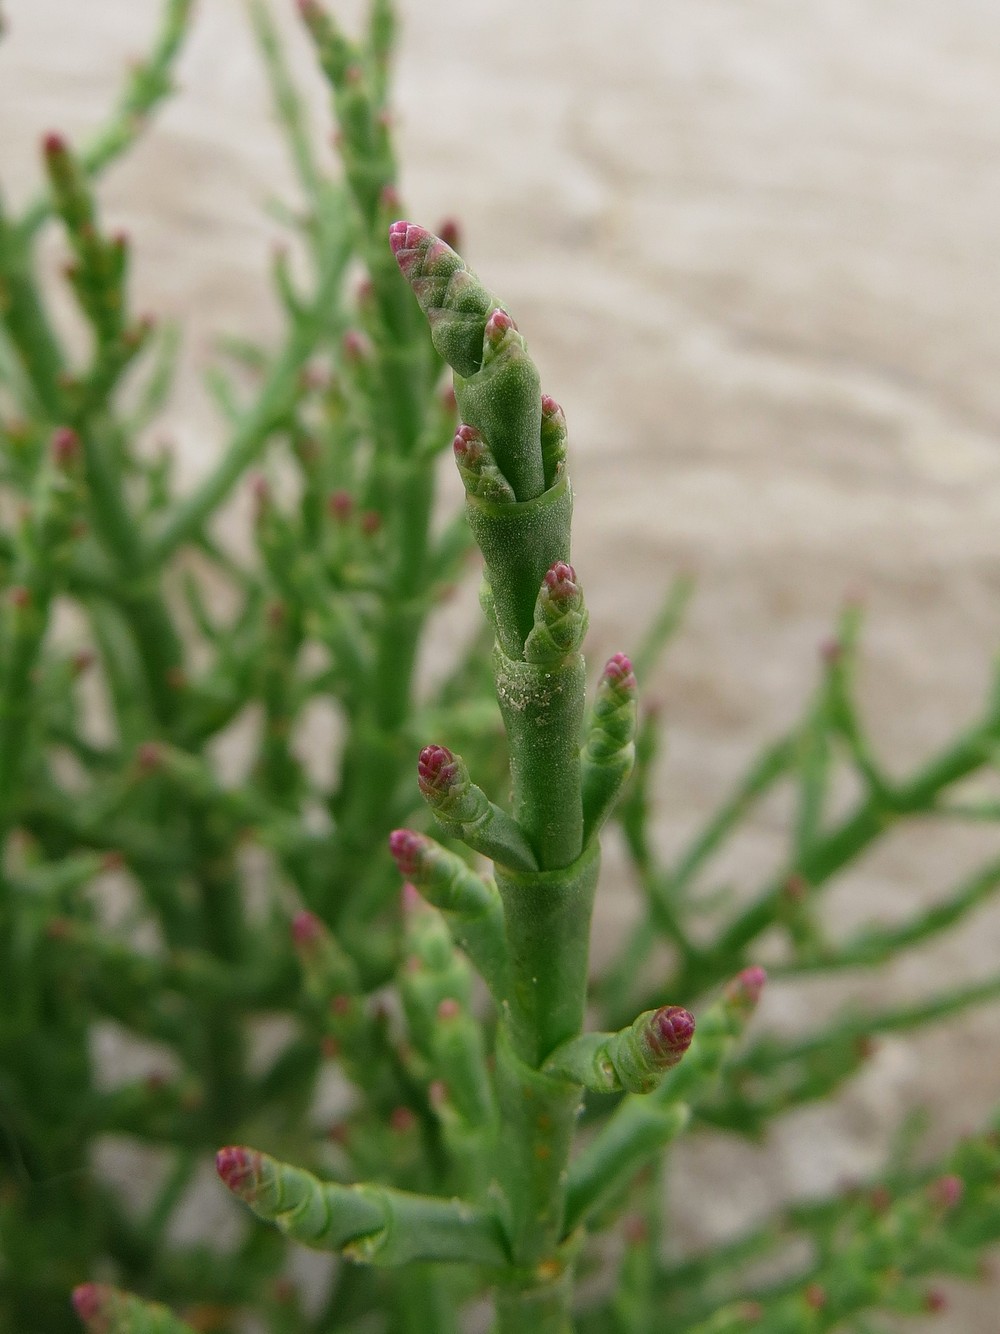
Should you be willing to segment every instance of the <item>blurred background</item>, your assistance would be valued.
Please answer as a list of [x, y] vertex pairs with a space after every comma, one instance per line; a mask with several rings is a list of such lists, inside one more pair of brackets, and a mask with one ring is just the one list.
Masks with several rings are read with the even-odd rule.
[[[760, 744], [793, 722], [815, 681], [818, 652], [846, 595], [866, 602], [862, 690], [869, 726], [891, 769], [904, 773], [978, 712], [1000, 639], [1000, 14], [994, 0], [756, 0], [505, 1], [401, 0], [402, 37], [395, 88], [407, 215], [432, 227], [446, 215], [460, 220], [466, 258], [509, 305], [570, 425], [577, 504], [574, 559], [588, 592], [593, 657], [633, 646], [674, 575], [688, 571], [698, 583], [684, 629], [652, 687], [670, 729], [660, 792], [663, 846], [674, 848], [720, 798]], [[204, 0], [179, 70], [179, 93], [102, 187], [106, 219], [134, 235], [137, 307], [183, 325], [183, 377], [164, 428], [191, 480], [206, 466], [222, 435], [201, 379], [217, 334], [278, 330], [267, 265], [283, 233], [264, 205], [295, 192], [241, 0]], [[881, 1041], [861, 1078], [834, 1106], [795, 1113], [760, 1149], [708, 1140], [679, 1160], [678, 1224], [687, 1245], [731, 1231], [775, 1199], [827, 1188], [875, 1169], [902, 1114], [920, 1104], [934, 1108], [936, 1149], [978, 1124], [1000, 1098], [1000, 1020], [994, 1007], [917, 1039]], [[18, 204], [40, 183], [39, 136], [57, 128], [76, 140], [101, 123], [129, 57], [144, 51], [157, 23], [155, 0], [4, 0], [9, 33], [0, 47], [0, 136], [4, 192]], [[833, 887], [830, 903], [844, 921], [893, 916], [944, 891], [997, 840], [990, 829], [967, 832], [908, 826]], [[1000, 913], [994, 910], [890, 970], [891, 995], [915, 998], [942, 980], [985, 976], [1000, 957]], [[885, 986], [859, 974], [848, 985], [775, 988], [762, 1019], [789, 1030], [834, 999], [887, 997]], [[736, 847], [727, 872], [752, 884], [781, 847], [783, 811], [772, 809]], [[324, 92], [289, 0], [273, 0], [322, 139], [331, 133]], [[1000, 1281], [954, 1291], [948, 1329], [996, 1334]], [[631, 909], [612, 850], [601, 896], [602, 939], [615, 934]], [[475, 614], [472, 597], [458, 599], [453, 623]], [[340, 2], [333, 8], [349, 27], [361, 6]]]

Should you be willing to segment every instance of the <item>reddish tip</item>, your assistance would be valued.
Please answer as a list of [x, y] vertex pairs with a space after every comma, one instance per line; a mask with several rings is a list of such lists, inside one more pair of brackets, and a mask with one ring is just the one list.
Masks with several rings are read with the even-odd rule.
[[87, 1283], [77, 1286], [72, 1293], [72, 1303], [75, 1311], [81, 1320], [88, 1322], [100, 1316], [105, 1309], [111, 1290], [105, 1285], [94, 1283]]
[[396, 1134], [405, 1134], [413, 1130], [417, 1123], [416, 1115], [408, 1106], [399, 1105], [391, 1111], [389, 1118], [389, 1125], [392, 1132]]
[[366, 535], [371, 536], [378, 532], [382, 526], [382, 517], [381, 513], [375, 510], [367, 510], [361, 516], [360, 524], [362, 533]]
[[963, 1196], [965, 1187], [962, 1179], [956, 1175], [950, 1174], [941, 1177], [930, 1184], [929, 1193], [933, 1202], [945, 1210], [951, 1210], [959, 1204]]
[[63, 154], [67, 151], [67, 143], [64, 137], [57, 132], [48, 132], [43, 139], [43, 151], [45, 155], [50, 157]]
[[9, 591], [9, 598], [12, 605], [18, 610], [26, 610], [32, 603], [32, 597], [31, 590], [24, 586], [20, 585], [12, 587]]
[[320, 919], [313, 913], [306, 911], [301, 911], [293, 918], [291, 926], [293, 943], [296, 948], [303, 951], [315, 946], [320, 940], [324, 933], [324, 926]]
[[740, 972], [727, 986], [725, 992], [726, 998], [732, 1003], [749, 1010], [754, 1009], [758, 1003], [767, 980], [766, 970], [759, 966], [753, 966]]
[[361, 331], [354, 329], [348, 329], [343, 336], [341, 346], [344, 357], [348, 363], [357, 365], [371, 359], [374, 350], [370, 339]]
[[80, 444], [79, 435], [69, 427], [60, 427], [53, 434], [51, 441], [51, 452], [54, 463], [60, 467], [64, 467], [73, 461], [79, 453]]
[[399, 193], [395, 186], [391, 184], [386, 184], [381, 190], [379, 198], [379, 202], [382, 209], [385, 213], [395, 213], [399, 207], [401, 202]]
[[517, 326], [511, 316], [501, 308], [497, 308], [492, 313], [486, 323], [484, 333], [485, 340], [492, 345], [498, 344], [510, 330], [516, 330]]
[[574, 568], [569, 563], [562, 561], [557, 561], [549, 568], [544, 577], [544, 583], [551, 597], [558, 601], [567, 601], [580, 594], [580, 589], [576, 582], [576, 574]]
[[395, 223], [389, 224], [389, 244], [392, 248], [393, 255], [399, 255], [400, 250], [407, 248], [407, 237], [411, 231], [411, 224], [400, 220]]
[[398, 869], [405, 879], [412, 879], [417, 876], [427, 840], [421, 835], [409, 829], [397, 829], [389, 835], [389, 850], [397, 864]]
[[820, 1311], [827, 1305], [827, 1295], [825, 1289], [820, 1285], [816, 1283], [811, 1283], [806, 1288], [803, 1295], [805, 1303], [811, 1310]]
[[226, 1186], [235, 1193], [245, 1196], [252, 1188], [258, 1174], [260, 1155], [254, 1151], [241, 1146], [227, 1146], [217, 1152], [215, 1162], [217, 1173]]
[[658, 1058], [668, 1064], [675, 1064], [688, 1049], [693, 1039], [695, 1031], [695, 1019], [684, 1007], [674, 1006], [665, 1006], [653, 1013], [647, 1028], [647, 1037], [650, 1047]]
[[418, 784], [421, 791], [426, 797], [443, 793], [454, 786], [459, 773], [459, 768], [454, 755], [447, 747], [436, 745], [428, 745], [421, 750], [418, 760]]
[[136, 751], [136, 764], [142, 773], [151, 773], [160, 767], [163, 758], [161, 749], [158, 743], [154, 741], [140, 743]]
[[453, 442], [453, 450], [457, 460], [464, 464], [471, 464], [478, 460], [482, 453], [482, 436], [475, 428], [462, 423], [457, 429]]
[[416, 887], [408, 880], [403, 883], [401, 894], [401, 907], [404, 913], [411, 913], [423, 906], [423, 899]]
[[330, 494], [327, 500], [327, 507], [330, 514], [340, 522], [346, 522], [352, 514], [354, 506], [354, 499], [348, 491], [341, 489]]
[[440, 1001], [437, 1008], [437, 1017], [442, 1020], [450, 1020], [458, 1018], [461, 1013], [461, 1007], [459, 1002], [455, 998], [447, 997]]
[[628, 691], [636, 691], [637, 685], [632, 663], [626, 654], [620, 652], [613, 655], [607, 662], [603, 670], [603, 678], [610, 686]]
[[438, 237], [451, 248], [457, 251], [460, 245], [461, 235], [460, 225], [456, 219], [449, 217], [442, 220], [438, 226], [437, 231]]
[[944, 1292], [937, 1288], [932, 1288], [927, 1291], [924, 1301], [924, 1307], [927, 1312], [931, 1314], [938, 1314], [946, 1310], [948, 1306], [948, 1300]]

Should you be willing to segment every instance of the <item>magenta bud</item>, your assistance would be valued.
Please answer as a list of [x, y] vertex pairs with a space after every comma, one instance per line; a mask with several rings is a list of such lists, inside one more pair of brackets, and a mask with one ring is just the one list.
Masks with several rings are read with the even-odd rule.
[[400, 1135], [410, 1133], [417, 1126], [417, 1118], [414, 1112], [408, 1107], [404, 1105], [399, 1105], [392, 1110], [389, 1117], [390, 1130], [395, 1134]]
[[89, 1322], [101, 1316], [105, 1311], [111, 1291], [106, 1285], [94, 1283], [85, 1283], [74, 1288], [72, 1294], [72, 1302], [75, 1312], [83, 1322]]
[[442, 220], [437, 229], [437, 236], [456, 252], [460, 247], [461, 232], [458, 221], [450, 216]]
[[453, 442], [453, 450], [457, 461], [461, 464], [466, 465], [476, 462], [482, 455], [482, 436], [475, 428], [462, 423], [457, 429]]
[[215, 1162], [217, 1173], [226, 1186], [232, 1191], [245, 1199], [252, 1197], [257, 1185], [261, 1162], [260, 1153], [241, 1146], [227, 1146], [217, 1152]]
[[349, 492], [341, 489], [330, 494], [327, 500], [328, 511], [338, 522], [346, 522], [351, 516], [354, 506], [354, 500]]
[[932, 1288], [927, 1291], [924, 1300], [924, 1308], [927, 1313], [932, 1314], [939, 1314], [947, 1309], [948, 1305], [948, 1300], [946, 1294], [940, 1289], [936, 1288]]
[[370, 339], [361, 331], [354, 329], [348, 329], [343, 336], [341, 346], [344, 357], [348, 363], [356, 365], [370, 360], [374, 350]]
[[449, 791], [454, 785], [459, 773], [459, 767], [455, 756], [448, 748], [438, 745], [428, 745], [421, 750], [418, 760], [418, 785], [422, 794], [429, 798]]
[[428, 841], [424, 836], [408, 829], [397, 829], [389, 835], [389, 849], [403, 878], [409, 880], [416, 876]]
[[446, 997], [439, 1002], [436, 1012], [438, 1019], [446, 1021], [457, 1019], [461, 1013], [461, 1007], [458, 1001], [454, 998]]
[[484, 331], [485, 344], [492, 348], [496, 348], [510, 331], [518, 329], [510, 314], [501, 308], [497, 308], [492, 313], [486, 323]]
[[819, 1283], [810, 1283], [806, 1288], [803, 1295], [806, 1306], [812, 1310], [818, 1311], [823, 1310], [827, 1303], [827, 1295], [825, 1290]]
[[137, 747], [135, 755], [137, 767], [144, 775], [154, 772], [162, 765], [163, 755], [160, 745], [156, 741], [143, 742]]
[[695, 1031], [695, 1018], [681, 1006], [665, 1006], [654, 1012], [650, 1017], [646, 1031], [646, 1040], [651, 1053], [667, 1067], [676, 1064], [691, 1045]]
[[68, 151], [67, 142], [63, 136], [57, 132], [48, 132], [43, 139], [42, 144], [44, 155], [50, 158], [63, 155]]
[[380, 206], [384, 213], [395, 213], [399, 208], [401, 201], [399, 193], [395, 186], [391, 184], [386, 184], [380, 192], [379, 201]]
[[944, 1210], [950, 1210], [957, 1206], [963, 1197], [965, 1185], [962, 1179], [956, 1175], [950, 1174], [941, 1177], [932, 1182], [928, 1192], [932, 1201]]
[[424, 901], [416, 887], [407, 879], [402, 885], [401, 896], [401, 907], [404, 914], [412, 913], [423, 906]]
[[631, 661], [624, 653], [619, 652], [613, 655], [606, 663], [602, 675], [602, 679], [609, 687], [628, 692], [632, 692], [638, 689]]
[[744, 970], [728, 983], [724, 993], [726, 1000], [736, 1007], [751, 1012], [756, 1008], [767, 980], [766, 970], [759, 966], [753, 966]]
[[57, 467], [63, 468], [72, 463], [79, 454], [80, 444], [79, 437], [75, 431], [68, 427], [59, 427], [53, 434], [51, 441], [51, 453], [53, 461]]
[[303, 911], [296, 914], [292, 921], [291, 927], [293, 943], [296, 949], [302, 952], [307, 952], [315, 947], [323, 937], [325, 929], [321, 920], [314, 913]]
[[576, 573], [572, 565], [563, 561], [556, 561], [544, 575], [544, 581], [551, 598], [556, 601], [568, 601], [578, 595], [580, 590], [576, 582]]

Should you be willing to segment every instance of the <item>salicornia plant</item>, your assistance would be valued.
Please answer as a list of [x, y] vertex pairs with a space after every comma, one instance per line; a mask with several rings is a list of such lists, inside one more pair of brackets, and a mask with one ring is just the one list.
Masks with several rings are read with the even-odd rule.
[[[939, 990], [908, 1006], [852, 1009], [791, 1039], [746, 1031], [769, 973], [773, 979], [875, 967], [943, 932], [991, 899], [1000, 885], [1000, 855], [907, 919], [839, 934], [824, 918], [821, 892], [901, 820], [993, 820], [998, 809], [966, 782], [994, 768], [1000, 742], [1000, 687], [977, 720], [906, 778], [879, 763], [854, 700], [859, 610], [847, 608], [804, 716], [751, 762], [742, 780], [674, 859], [659, 853], [651, 814], [660, 723], [637, 702], [690, 592], [680, 580], [631, 659], [617, 652], [592, 682], [582, 654], [588, 614], [572, 556], [568, 430], [510, 313], [459, 257], [459, 240], [401, 221], [387, 100], [394, 14], [375, 0], [363, 38], [351, 41], [317, 0], [298, 6], [334, 98], [342, 173], [320, 166], [266, 0], [248, 1], [305, 206], [283, 212], [302, 263], [274, 262], [286, 332], [277, 349], [230, 337], [208, 375], [226, 437], [195, 489], [178, 495], [167, 456], [147, 450], [147, 430], [169, 397], [176, 334], [132, 313], [128, 238], [105, 227], [93, 183], [168, 90], [170, 68], [190, 20], [190, 0], [166, 0], [156, 51], [134, 71], [109, 127], [80, 151], [54, 133], [42, 145], [48, 190], [20, 213], [0, 210], [0, 1334], [197, 1334], [450, 1334], [490, 1328], [497, 1334], [786, 1334], [877, 1329], [880, 1313], [925, 1314], [943, 1306], [935, 1275], [973, 1275], [1000, 1232], [1000, 1139], [989, 1127], [935, 1162], [915, 1151], [908, 1127], [881, 1177], [832, 1196], [797, 1201], [729, 1242], [695, 1251], [672, 1229], [663, 1183], [682, 1136], [714, 1131], [759, 1139], [785, 1111], [832, 1095], [860, 1067], [878, 1033], [914, 1029], [1000, 995], [1000, 974]], [[714, 862], [763, 801], [781, 790], [792, 800], [787, 851], [766, 882], [727, 896], [705, 892]], [[589, 945], [602, 828], [616, 821], [643, 911], [617, 955], [594, 977]], [[419, 690], [416, 663], [434, 608], [463, 573], [473, 542], [482, 553], [484, 631]], [[41, 280], [37, 239], [50, 224], [59, 230], [86, 343], [62, 334]], [[211, 1157], [235, 1201], [225, 1236], [185, 1235], [180, 1219], [205, 1203]], [[235, 553], [214, 520], [237, 486], [253, 495], [253, 558]], [[449, 445], [466, 491], [465, 511], [443, 523], [434, 515], [438, 466]], [[106, 1169], [108, 1148], [146, 1148], [138, 1203]], [[109, 1031], [145, 1063], [141, 1078], [114, 1079], [98, 1054]], [[333, 766], [317, 766], [309, 732], [324, 711], [339, 724]], [[338, 1255], [304, 1286], [289, 1265], [297, 1243]], [[236, 731], [249, 757], [236, 768], [218, 756]], [[832, 800], [846, 771], [858, 792], [848, 809]]]

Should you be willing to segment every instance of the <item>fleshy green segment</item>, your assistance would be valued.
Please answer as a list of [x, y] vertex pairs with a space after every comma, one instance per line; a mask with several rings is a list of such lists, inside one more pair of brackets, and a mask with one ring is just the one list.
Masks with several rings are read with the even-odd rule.
[[546, 574], [536, 600], [533, 627], [525, 642], [524, 655], [527, 662], [545, 665], [557, 665], [570, 655], [579, 652], [587, 629], [588, 617], [581, 589], [573, 567], [565, 561], [556, 561]]
[[490, 801], [484, 792], [472, 782], [464, 760], [443, 746], [431, 745], [421, 751], [418, 764], [419, 787], [445, 834], [462, 840], [473, 850], [497, 863], [522, 871], [537, 870], [537, 862], [523, 831], [507, 813]]
[[506, 949], [501, 902], [495, 885], [482, 879], [458, 856], [442, 847], [431, 838], [407, 829], [399, 829], [390, 834], [389, 847], [403, 877], [415, 887], [431, 905], [443, 914], [456, 941], [469, 956], [495, 996], [502, 997], [506, 984]]
[[72, 1295], [74, 1309], [90, 1334], [195, 1334], [191, 1327], [179, 1319], [165, 1306], [144, 1301], [132, 1295], [103, 1284], [88, 1283], [75, 1288]]
[[502, 476], [508, 481], [518, 502], [534, 499], [547, 488], [541, 445], [542, 408], [539, 376], [517, 327], [498, 301], [449, 246], [424, 228], [400, 221], [390, 227], [390, 243], [398, 264], [429, 321], [433, 345], [455, 372], [455, 393], [462, 421], [481, 434]]
[[680, 1061], [691, 1044], [695, 1029], [695, 1021], [688, 1011], [677, 1005], [643, 1013], [627, 1028], [612, 1034], [587, 1034], [557, 1050], [546, 1063], [545, 1073], [576, 1082], [593, 1091], [647, 1093], [656, 1088], [667, 1071]]
[[584, 826], [584, 841], [589, 841], [600, 829], [632, 771], [635, 760], [636, 706], [637, 686], [631, 662], [623, 653], [613, 655], [604, 668], [588, 723], [586, 739], [581, 759]]
[[752, 966], [739, 974], [725, 988], [722, 995], [698, 1021], [697, 1032], [686, 1055], [649, 1094], [626, 1096], [602, 1129], [570, 1165], [567, 1187], [567, 1231], [578, 1226], [587, 1216], [616, 1194], [647, 1161], [651, 1159], [686, 1127], [692, 1111], [712, 1090], [755, 1010], [766, 981], [764, 969]]
[[263, 1220], [273, 1222], [290, 1238], [315, 1249], [339, 1251], [351, 1259], [382, 1266], [396, 1266], [419, 1260], [504, 1265], [508, 1259], [497, 1220], [489, 1213], [464, 1202], [414, 1194], [372, 1185], [347, 1186], [322, 1181], [307, 1172], [250, 1149], [233, 1146], [218, 1151], [216, 1168], [224, 1183]]

